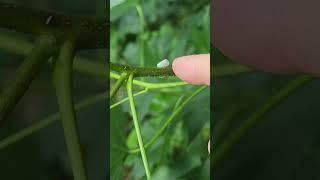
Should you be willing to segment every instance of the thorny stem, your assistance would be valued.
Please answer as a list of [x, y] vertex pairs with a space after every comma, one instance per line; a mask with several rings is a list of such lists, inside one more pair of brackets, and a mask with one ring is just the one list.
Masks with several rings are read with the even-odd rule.
[[[34, 47], [33, 43], [29, 42], [25, 40], [14, 37], [10, 37], [0, 33], [0, 48], [9, 52], [18, 54], [22, 55], [26, 55], [31, 52], [32, 48]], [[93, 62], [89, 59], [79, 57], [75, 57], [73, 69], [77, 71], [83, 73], [94, 76], [103, 77], [107, 77], [106, 73], [107, 65], [102, 63]], [[225, 64], [227, 65], [223, 65], [215, 66], [213, 69], [213, 74], [216, 78], [228, 76], [232, 75], [236, 75], [240, 73], [250, 72], [254, 72], [252, 70], [246, 67], [241, 66], [234, 64]], [[114, 76], [115, 74], [114, 73], [110, 73], [110, 78], [114, 78], [119, 76]], [[137, 80], [134, 80], [134, 84], [136, 84]], [[139, 84], [144, 82], [142, 81], [138, 82]]]
[[175, 76], [175, 75], [171, 67], [169, 68], [164, 68], [146, 67], [137, 67], [129, 65], [125, 65], [113, 63], [110, 63], [110, 69], [119, 73], [126, 72], [129, 74], [134, 74], [135, 77], [155, 76]]
[[127, 89], [130, 105], [132, 115], [138, 141], [143, 162], [147, 178], [149, 180], [151, 179], [151, 175], [148, 160], [146, 154], [142, 137], [139, 123], [134, 101], [132, 86], [133, 84], [133, 74], [130, 74], [127, 83]]
[[108, 27], [107, 19], [103, 17], [94, 17], [72, 16], [68, 16], [60, 13], [40, 10], [31, 9], [31, 8], [19, 5], [4, 2], [0, 2], [0, 26], [3, 27], [20, 32], [30, 33], [38, 35], [43, 34], [53, 34], [60, 41], [71, 35], [76, 37], [76, 48], [106, 48], [108, 43], [107, 34], [106, 32]]
[[33, 80], [40, 71], [42, 66], [46, 63], [50, 56], [51, 56], [57, 51], [56, 45], [56, 41], [54, 37], [48, 36], [42, 36], [37, 40], [36, 44], [27, 57], [21, 64], [17, 70], [16, 75], [16, 79], [3, 90], [0, 95], [0, 124], [6, 119], [20, 99], [21, 99]]
[[67, 40], [62, 46], [59, 54], [54, 65], [53, 77], [53, 81], [55, 86], [58, 103], [64, 132], [65, 139], [72, 169], [75, 180], [88, 180], [85, 163], [83, 157], [79, 134], [78, 127], [76, 120], [75, 109], [74, 111], [72, 84], [73, 86], [72, 71], [72, 67], [74, 55], [74, 44], [72, 40]]

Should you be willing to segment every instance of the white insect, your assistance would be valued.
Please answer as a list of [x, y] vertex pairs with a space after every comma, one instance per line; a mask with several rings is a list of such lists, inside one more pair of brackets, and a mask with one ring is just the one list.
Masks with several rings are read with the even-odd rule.
[[161, 61], [157, 64], [158, 69], [159, 68], [164, 68], [170, 65], [170, 63], [167, 59], [165, 59]]
[[49, 16], [46, 20], [46, 25], [48, 25], [53, 17], [54, 16]]

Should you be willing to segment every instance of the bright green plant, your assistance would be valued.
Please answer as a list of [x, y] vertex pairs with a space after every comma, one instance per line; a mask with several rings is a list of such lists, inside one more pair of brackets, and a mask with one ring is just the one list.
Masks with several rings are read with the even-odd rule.
[[[209, 137], [209, 88], [205, 86], [198, 87], [190, 85], [176, 78], [171, 67], [161, 68], [156, 67], [157, 63], [163, 59], [171, 60], [175, 57], [193, 53], [209, 53], [209, 1], [200, 2], [194, 10], [187, 15], [187, 11], [193, 3], [189, 2], [167, 1], [132, 1], [111, 1], [111, 8], [111, 51], [110, 76], [111, 80], [110, 89], [110, 144], [111, 148], [110, 157], [110, 169], [111, 179], [178, 179], [183, 178], [192, 179], [197, 177], [189, 175], [196, 169], [203, 169], [203, 173], [199, 174], [197, 178], [208, 179], [210, 173], [204, 170], [210, 165], [204, 162], [209, 162], [206, 145]], [[195, 19], [201, 19], [201, 22], [196, 23]], [[193, 111], [195, 115], [190, 115]]]

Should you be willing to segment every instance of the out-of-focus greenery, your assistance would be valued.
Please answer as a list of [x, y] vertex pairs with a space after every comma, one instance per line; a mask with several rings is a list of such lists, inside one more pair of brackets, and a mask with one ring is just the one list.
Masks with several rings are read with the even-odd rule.
[[[212, 176], [214, 179], [225, 180], [243, 179], [244, 180], [265, 180], [319, 179], [320, 177], [318, 169], [320, 164], [319, 152], [320, 142], [320, 126], [319, 115], [320, 99], [319, 93], [320, 85], [319, 80], [314, 79], [307, 82], [288, 95], [285, 99], [271, 108], [265, 115], [258, 118], [255, 123], [251, 123], [250, 127], [241, 132], [242, 136], [230, 146], [229, 150], [223, 153], [219, 153], [219, 159], [212, 168]], [[213, 148], [216, 152], [220, 151], [222, 145], [230, 142], [230, 138], [237, 130], [245, 124], [250, 116], [260, 110], [267, 103], [271, 102], [271, 97], [280, 92], [290, 82], [296, 78], [296, 76], [290, 75], [273, 75], [268, 73], [258, 72], [250, 72], [227, 77], [219, 78], [215, 79], [213, 83], [214, 98], [213, 105], [214, 120], [212, 132], [214, 143]], [[236, 64], [219, 52], [214, 50], [214, 69], [223, 64]]]
[[[110, 52], [111, 62], [141, 66], [139, 50], [139, 38], [142, 37], [144, 41], [144, 67], [156, 67], [157, 63], [166, 58], [172, 63], [173, 58], [185, 55], [204, 53], [209, 53], [210, 29], [209, 0], [196, 1], [188, 0], [157, 0], [153, 1], [144, 0], [140, 1], [111, 1], [111, 43]], [[153, 145], [146, 149], [153, 180], [200, 179], [209, 179], [209, 158], [207, 148], [210, 130], [210, 98], [209, 87], [192, 100], [178, 115], [163, 134], [157, 139]], [[128, 102], [111, 110], [111, 148], [111, 165], [110, 169], [111, 179], [146, 179], [145, 173], [140, 153], [129, 154], [125, 151], [129, 149], [137, 148], [138, 144]], [[136, 97], [135, 101], [143, 139], [146, 144], [158, 131], [173, 111], [176, 104], [184, 100], [194, 92], [198, 87], [190, 85], [166, 89], [153, 90]], [[175, 77], [144, 77], [143, 81], [154, 82], [163, 82], [180, 81]], [[144, 14], [145, 24], [143, 36], [141, 35], [140, 20], [135, 6], [138, 2], [141, 6]], [[121, 88], [113, 103], [127, 97], [125, 88]], [[134, 86], [135, 92], [142, 89]], [[111, 88], [114, 82], [111, 81]]]
[[[73, 179], [63, 136], [63, 130], [60, 121], [51, 126], [33, 134], [16, 143], [2, 149], [0, 149], [0, 179], [7, 180], [71, 180]], [[39, 75], [32, 83], [26, 94], [18, 104], [8, 120], [0, 129], [0, 140], [16, 132], [41, 120], [49, 115], [58, 111], [58, 108], [51, 75], [52, 68], [49, 64], [44, 67]], [[89, 176], [89, 180], [101, 180], [106, 178], [107, 174], [107, 132], [106, 109], [105, 102], [101, 102], [85, 109], [77, 113], [80, 130], [80, 134]], [[33, 9], [38, 9], [56, 11], [67, 14], [105, 17], [107, 6], [107, 2], [102, 0], [95, 1], [85, 0], [20, 0], [6, 0], [4, 1], [24, 5]], [[74, 89], [75, 103], [87, 97], [106, 91], [106, 78], [88, 76], [75, 72]], [[15, 71], [19, 65], [24, 59], [22, 56], [7, 52], [0, 49], [0, 90], [3, 90], [9, 82], [15, 79]], [[77, 53], [77, 57], [86, 57], [91, 61], [106, 64], [106, 50], [90, 50]], [[6, 34], [13, 37], [18, 37], [28, 41], [33, 41], [35, 37], [5, 29], [1, 29], [0, 33]]]

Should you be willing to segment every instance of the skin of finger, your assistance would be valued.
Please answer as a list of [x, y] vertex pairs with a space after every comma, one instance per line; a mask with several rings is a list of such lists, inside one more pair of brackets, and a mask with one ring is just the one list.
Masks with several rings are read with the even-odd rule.
[[320, 30], [320, 25], [316, 19], [320, 14], [317, 7], [320, 5], [320, 1], [311, 1], [302, 5], [300, 0], [266, 0], [262, 1], [250, 0], [239, 1], [235, 0], [215, 0], [212, 12], [212, 17], [211, 22], [213, 34], [214, 46], [219, 49], [227, 56], [234, 60], [251, 67], [260, 70], [277, 73], [307, 73], [316, 75], [320, 75], [320, 52], [318, 47], [320, 39], [318, 33]]
[[175, 74], [182, 80], [191, 84], [198, 85], [205, 84], [210, 85], [210, 54], [200, 54], [198, 55], [193, 55], [185, 56], [177, 58], [173, 61], [172, 67]]

